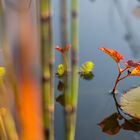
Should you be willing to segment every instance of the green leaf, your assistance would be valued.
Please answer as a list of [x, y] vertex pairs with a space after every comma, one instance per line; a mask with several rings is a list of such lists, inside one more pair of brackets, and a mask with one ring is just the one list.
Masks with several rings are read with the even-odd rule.
[[85, 74], [89, 74], [92, 70], [94, 67], [94, 63], [90, 61], [88, 61], [84, 63], [80, 68], [80, 73]]
[[103, 132], [109, 134], [110, 135], [114, 135], [118, 133], [120, 131], [121, 127], [119, 124], [119, 121], [118, 120], [120, 119], [120, 115], [117, 113], [113, 113], [112, 115], [106, 118], [101, 122], [98, 124], [102, 129]]
[[136, 87], [138, 88], [134, 88], [123, 94], [123, 96], [121, 98], [121, 106], [122, 110], [131, 116], [135, 118], [140, 119], [140, 87]]

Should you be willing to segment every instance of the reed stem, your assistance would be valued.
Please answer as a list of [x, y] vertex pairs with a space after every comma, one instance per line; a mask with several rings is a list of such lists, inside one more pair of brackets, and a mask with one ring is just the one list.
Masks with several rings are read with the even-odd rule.
[[42, 68], [42, 85], [43, 103], [43, 118], [44, 122], [45, 136], [46, 140], [54, 140], [54, 128], [53, 124], [54, 118], [54, 105], [53, 80], [53, 65], [54, 57], [53, 48], [52, 29], [51, 8], [51, 0], [42, 0], [41, 3], [41, 40], [41, 44]]
[[72, 48], [71, 52], [72, 56], [71, 63], [72, 72], [71, 79], [71, 95], [70, 102], [71, 106], [71, 110], [68, 114], [70, 115], [67, 118], [69, 122], [69, 123], [67, 130], [68, 134], [67, 132], [67, 140], [74, 140], [75, 138], [76, 119], [76, 114], [78, 98], [78, 16], [77, 18], [78, 12], [78, 0], [71, 0], [71, 44]]

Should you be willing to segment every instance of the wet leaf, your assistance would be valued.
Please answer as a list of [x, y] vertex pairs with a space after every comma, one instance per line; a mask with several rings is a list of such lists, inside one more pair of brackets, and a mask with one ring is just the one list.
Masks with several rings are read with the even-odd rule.
[[121, 128], [119, 124], [119, 121], [118, 121], [120, 117], [121, 116], [117, 113], [113, 113], [112, 115], [106, 118], [101, 122], [98, 124], [102, 129], [103, 132], [109, 134], [109, 135], [113, 135], [117, 134], [120, 130]]
[[130, 90], [124, 94], [123, 95], [121, 98], [121, 106], [122, 110], [131, 116], [135, 118], [140, 119], [140, 87], [136, 87], [138, 88], [134, 88]]
[[140, 122], [138, 120], [132, 119], [131, 120], [125, 121], [122, 125], [121, 127], [125, 130], [131, 130], [136, 132], [140, 131]]
[[80, 73], [84, 75], [85, 73], [85, 75], [91, 73], [91, 72], [94, 67], [94, 63], [90, 61], [88, 61], [84, 63], [80, 68]]
[[130, 76], [140, 76], [140, 66], [135, 68], [131, 71]]
[[56, 101], [62, 105], [63, 107], [65, 105], [64, 94], [59, 95], [56, 99]]
[[107, 48], [99, 48], [100, 50], [109, 55], [112, 59], [118, 63], [123, 59], [123, 55], [122, 57], [116, 50], [114, 50]]

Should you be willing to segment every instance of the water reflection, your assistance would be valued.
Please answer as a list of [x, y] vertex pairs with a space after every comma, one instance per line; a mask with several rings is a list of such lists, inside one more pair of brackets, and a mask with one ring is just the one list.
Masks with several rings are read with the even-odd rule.
[[[56, 98], [56, 102], [58, 102], [62, 107], [64, 111], [65, 125], [64, 123], [65, 127], [65, 139], [70, 139], [70, 137], [74, 137], [75, 135], [76, 122], [77, 110], [76, 112], [77, 108], [77, 105], [73, 104], [73, 101], [75, 97], [72, 96], [73, 92], [72, 94], [71, 82], [67, 80], [70, 79], [71, 79], [71, 74], [73, 73], [69, 72], [66, 72], [62, 75], [60, 77], [58, 73], [56, 73], [56, 78], [58, 79], [57, 88], [58, 92], [59, 92], [57, 96], [56, 94], [55, 100]], [[79, 72], [79, 74], [77, 71], [77, 76], [87, 81], [88, 80], [92, 80], [94, 76], [92, 72], [90, 71], [89, 73], [85, 74]], [[79, 92], [75, 93], [75, 94], [79, 94], [77, 93]], [[77, 84], [79, 83], [74, 83]]]
[[114, 102], [114, 103], [116, 107], [116, 111], [112, 114], [109, 116], [105, 118], [98, 124], [102, 130], [102, 132], [103, 132], [110, 135], [115, 135], [119, 133], [121, 129], [128, 131], [129, 130], [133, 131], [138, 132], [140, 131], [140, 120], [136, 118], [130, 116], [130, 114], [125, 113], [121, 108], [121, 107], [115, 94], [112, 95]]
[[[128, 8], [129, 2], [128, 0], [126, 3], [126, 5], [124, 3], [126, 2], [120, 2], [122, 1], [119, 0], [113, 0], [113, 3], [110, 7], [110, 9], [113, 9], [109, 11], [111, 12], [110, 15], [111, 15], [110, 19], [112, 20], [112, 19], [114, 15], [112, 15], [113, 11], [116, 9], [117, 12], [120, 18], [120, 20], [125, 30], [124, 39], [128, 44], [128, 45], [131, 50], [133, 57], [138, 58], [140, 53], [140, 46], [138, 42], [139, 35], [137, 35], [136, 31], [135, 33], [135, 29], [136, 27], [132, 24], [136, 24], [137, 23], [133, 20], [132, 19], [131, 14], [132, 16], [132, 12], [128, 13], [128, 10], [129, 12], [131, 8], [129, 6]], [[132, 10], [134, 14], [133, 15], [138, 17], [140, 12], [139, 7], [139, 1], [133, 9], [135, 10]], [[127, 6], [126, 10], [125, 9], [124, 4], [126, 6]], [[112, 8], [113, 7], [115, 8]]]

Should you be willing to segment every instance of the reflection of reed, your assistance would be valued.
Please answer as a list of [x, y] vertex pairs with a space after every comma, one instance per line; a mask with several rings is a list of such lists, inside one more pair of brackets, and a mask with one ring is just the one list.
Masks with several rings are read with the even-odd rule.
[[53, 124], [54, 116], [53, 117], [54, 111], [54, 101], [53, 84], [53, 62], [54, 58], [53, 51], [53, 45], [52, 32], [52, 28], [51, 11], [51, 0], [42, 0], [41, 3], [41, 44], [42, 68], [42, 84], [43, 102], [43, 117], [44, 121], [45, 133], [46, 140], [53, 140], [54, 138], [54, 128]]
[[120, 1], [121, 0], [113, 0], [113, 7], [114, 5], [117, 11], [121, 21], [126, 31], [124, 38], [127, 42], [132, 52], [132, 54], [135, 58], [136, 57], [138, 56], [140, 51], [139, 52], [140, 45], [137, 44], [135, 38], [136, 40], [136, 35], [132, 26], [130, 22], [129, 16], [128, 18], [127, 16], [124, 12], [124, 10]]

